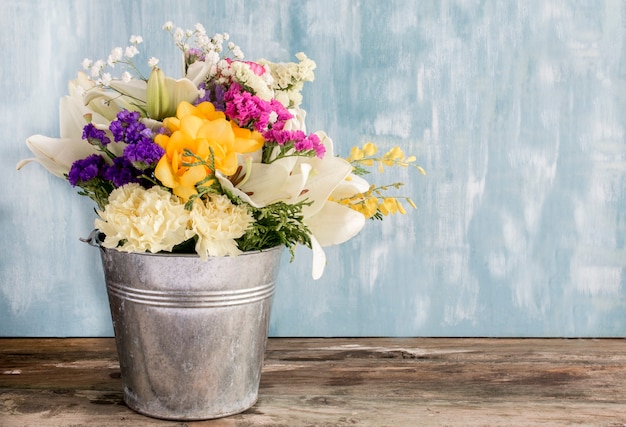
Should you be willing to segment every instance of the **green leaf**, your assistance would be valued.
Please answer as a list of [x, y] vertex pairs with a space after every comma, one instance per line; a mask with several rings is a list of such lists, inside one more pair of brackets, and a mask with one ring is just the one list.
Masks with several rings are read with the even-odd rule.
[[312, 203], [303, 201], [296, 204], [289, 204], [282, 202], [275, 203], [262, 208], [249, 207], [250, 212], [254, 218], [254, 221], [243, 236], [237, 240], [239, 248], [243, 251], [251, 251], [265, 249], [281, 245], [286, 246], [289, 250], [293, 260], [295, 248], [298, 244], [302, 244], [310, 248], [311, 244], [310, 231], [303, 221], [302, 208]]

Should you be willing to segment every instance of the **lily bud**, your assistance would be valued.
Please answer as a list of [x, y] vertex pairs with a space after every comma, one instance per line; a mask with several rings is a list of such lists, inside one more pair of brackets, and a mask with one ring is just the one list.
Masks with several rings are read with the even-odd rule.
[[170, 100], [169, 97], [169, 92], [166, 85], [166, 80], [164, 72], [157, 67], [154, 67], [151, 73], [147, 83], [146, 102], [147, 100], [147, 112], [150, 119], [161, 120], [166, 117], [169, 109]]

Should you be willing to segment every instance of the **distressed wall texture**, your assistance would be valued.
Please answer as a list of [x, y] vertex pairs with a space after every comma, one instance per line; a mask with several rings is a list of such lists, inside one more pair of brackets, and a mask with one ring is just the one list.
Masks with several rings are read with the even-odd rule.
[[317, 62], [316, 80], [305, 89], [308, 129], [325, 129], [344, 156], [352, 145], [372, 140], [384, 149], [400, 144], [416, 155], [428, 176], [402, 170], [384, 172], [388, 181], [405, 181], [404, 193], [418, 203], [418, 211], [371, 224], [364, 233], [345, 245], [328, 249], [329, 264], [322, 280], [311, 280], [309, 250], [299, 248], [294, 264], [285, 256], [272, 316], [272, 336], [626, 336], [625, 230], [626, 226], [626, 143], [623, 136], [626, 117], [626, 4], [622, 1], [540, 0], [530, 1], [394, 1], [360, 0], [264, 1], [65, 1], [6, 0], [0, 4], [0, 79], [1, 163], [4, 179], [0, 201], [0, 227], [4, 243], [0, 249], [0, 336], [110, 336], [112, 332], [98, 251], [77, 240], [91, 232], [94, 215], [91, 202], [35, 164], [15, 172], [15, 163], [29, 155], [23, 141], [35, 132], [58, 137], [58, 100], [85, 57], [106, 58], [112, 47], [125, 46], [131, 34], [143, 35], [142, 58], [156, 56], [170, 75], [179, 71], [178, 53], [160, 26], [167, 20], [188, 28], [201, 21], [210, 33], [227, 31], [250, 59], [291, 60], [301, 50]]

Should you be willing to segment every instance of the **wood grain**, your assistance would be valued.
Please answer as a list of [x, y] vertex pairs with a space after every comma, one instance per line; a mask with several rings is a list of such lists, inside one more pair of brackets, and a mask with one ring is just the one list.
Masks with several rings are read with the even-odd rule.
[[616, 427], [626, 425], [626, 340], [622, 339], [424, 339], [353, 338], [349, 339], [269, 339], [258, 404], [244, 413], [220, 420], [181, 423], [151, 419], [135, 413], [123, 403], [119, 370], [113, 339], [0, 339], [0, 426], [248, 426], [475, 426], [591, 425]]

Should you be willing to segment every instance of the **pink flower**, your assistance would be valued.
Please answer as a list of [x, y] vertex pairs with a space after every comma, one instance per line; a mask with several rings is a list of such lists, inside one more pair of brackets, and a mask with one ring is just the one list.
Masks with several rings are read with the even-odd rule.
[[261, 65], [257, 63], [250, 61], [233, 60], [229, 58], [226, 58], [226, 60], [229, 65], [233, 63], [234, 62], [241, 62], [247, 64], [254, 73], [258, 76], [262, 76], [266, 71], [266, 69]]
[[[240, 84], [234, 82], [224, 94], [225, 109], [225, 113], [230, 120], [234, 120], [240, 127], [242, 127], [263, 132], [269, 129], [283, 129], [286, 121], [290, 120], [293, 116], [280, 102], [273, 99], [270, 101], [265, 101], [257, 96], [243, 90]], [[275, 113], [275, 121], [271, 121], [272, 117], [272, 113]]]

